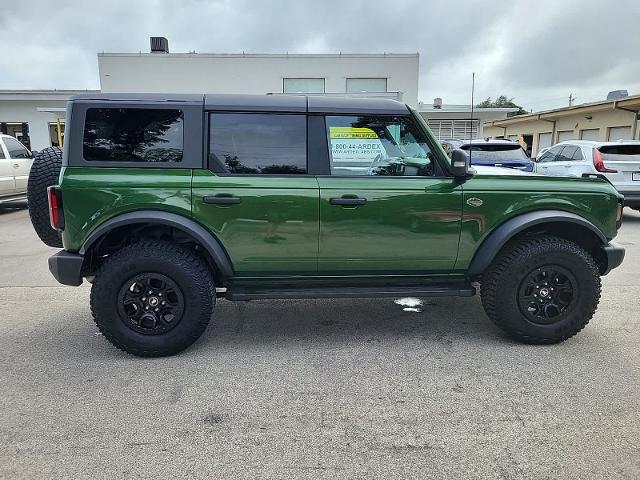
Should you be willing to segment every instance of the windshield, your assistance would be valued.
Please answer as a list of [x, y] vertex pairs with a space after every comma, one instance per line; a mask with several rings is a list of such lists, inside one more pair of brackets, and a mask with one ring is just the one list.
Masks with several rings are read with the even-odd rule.
[[527, 155], [519, 144], [478, 144], [468, 145], [469, 144], [459, 147], [463, 150], [468, 152], [471, 151], [471, 161], [484, 161], [503, 162], [516, 161], [520, 162], [529, 160], [528, 159]]

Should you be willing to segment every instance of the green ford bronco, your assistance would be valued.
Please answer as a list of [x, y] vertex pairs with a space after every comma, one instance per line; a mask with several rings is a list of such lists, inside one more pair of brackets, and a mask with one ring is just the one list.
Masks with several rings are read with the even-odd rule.
[[435, 296], [473, 296], [479, 283], [482, 303], [489, 318], [513, 337], [527, 343], [547, 344], [563, 341], [580, 331], [594, 314], [600, 298], [600, 278], [623, 261], [624, 249], [612, 242], [621, 223], [623, 199], [610, 184], [599, 178], [553, 178], [490, 167], [470, 168], [467, 153], [456, 150], [450, 160], [419, 115], [404, 104], [384, 99], [352, 99], [279, 95], [256, 96], [99, 94], [74, 97], [68, 104], [65, 150], [45, 149], [36, 157], [29, 183], [30, 214], [37, 233], [49, 245], [65, 248], [49, 259], [49, 268], [59, 283], [78, 286], [86, 279], [91, 283], [91, 311], [102, 334], [118, 348], [141, 357], [177, 354], [197, 340], [210, 322], [217, 296], [233, 301], [292, 298]]

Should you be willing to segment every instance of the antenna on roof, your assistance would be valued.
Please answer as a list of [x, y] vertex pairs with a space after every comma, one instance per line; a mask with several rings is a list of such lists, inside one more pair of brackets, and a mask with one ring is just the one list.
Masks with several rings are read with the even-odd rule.
[[470, 121], [469, 144], [469, 159], [471, 160], [472, 145], [473, 129], [473, 124], [474, 104], [474, 100], [475, 78], [475, 72], [472, 72], [472, 77], [471, 100], [471, 116]]

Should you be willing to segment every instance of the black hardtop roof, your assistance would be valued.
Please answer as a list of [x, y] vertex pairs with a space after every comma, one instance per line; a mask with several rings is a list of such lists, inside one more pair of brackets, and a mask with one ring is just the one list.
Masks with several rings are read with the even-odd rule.
[[167, 94], [145, 93], [93, 93], [71, 96], [71, 101], [83, 101], [137, 103], [159, 103], [170, 102], [194, 104], [202, 104], [205, 110], [228, 111], [325, 113], [407, 114], [408, 110], [406, 105], [395, 100], [380, 98], [356, 98], [325, 96], [276, 94], [272, 95], [201, 94]]

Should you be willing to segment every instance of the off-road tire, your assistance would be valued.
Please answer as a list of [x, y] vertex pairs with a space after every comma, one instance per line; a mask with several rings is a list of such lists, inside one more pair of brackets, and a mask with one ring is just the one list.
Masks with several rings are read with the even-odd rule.
[[37, 154], [33, 161], [28, 180], [27, 194], [29, 214], [33, 226], [39, 238], [48, 246], [62, 248], [61, 234], [50, 226], [47, 187], [58, 184], [62, 161], [62, 149], [55, 147], [50, 147], [44, 149]]
[[[180, 352], [192, 345], [202, 334], [208, 326], [214, 308], [216, 295], [213, 275], [206, 261], [194, 251], [186, 247], [163, 241], [149, 240], [132, 244], [123, 248], [112, 255], [99, 267], [91, 290], [90, 303], [95, 322], [105, 338], [118, 348], [130, 354], [143, 357], [155, 357], [172, 355]], [[168, 332], [155, 335], [147, 335], [134, 330], [127, 323], [127, 319], [122, 317], [119, 312], [119, 293], [124, 284], [135, 276], [148, 272], [164, 275], [173, 281], [179, 288], [184, 298], [184, 312], [178, 323]]]
[[[600, 299], [601, 287], [599, 269], [591, 255], [578, 245], [568, 240], [555, 237], [526, 237], [508, 244], [494, 260], [482, 278], [481, 293], [482, 304], [489, 319], [515, 339], [524, 343], [535, 344], [551, 344], [561, 342], [575, 335], [586, 326], [594, 314]], [[577, 296], [573, 305], [557, 322], [545, 325], [532, 322], [523, 312], [518, 303], [520, 288], [530, 273], [546, 265], [556, 265], [571, 273], [577, 285], [574, 292]]]

